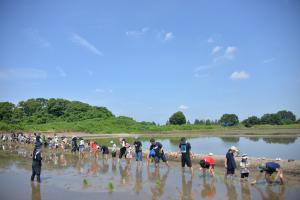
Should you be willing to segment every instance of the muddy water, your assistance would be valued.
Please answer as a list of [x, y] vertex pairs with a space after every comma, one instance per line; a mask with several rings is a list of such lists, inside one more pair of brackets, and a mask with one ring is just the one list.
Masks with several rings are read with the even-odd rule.
[[[262, 180], [255, 186], [245, 183], [241, 183], [237, 177], [231, 180], [225, 180], [223, 174], [223, 168], [216, 168], [217, 175], [214, 179], [208, 175], [204, 176], [197, 171], [198, 166], [194, 166], [196, 171], [193, 176], [189, 171], [182, 172], [181, 168], [178, 163], [171, 163], [171, 167], [169, 168], [162, 164], [159, 169], [155, 169], [151, 164], [149, 168], [144, 162], [143, 166], [137, 167], [135, 161], [129, 164], [122, 160], [120, 164], [109, 159], [108, 161], [100, 159], [86, 158], [85, 160], [81, 160], [75, 155], [68, 153], [62, 154], [58, 152], [52, 154], [49, 152], [45, 151], [41, 177], [42, 183], [40, 184], [30, 182], [31, 168], [30, 147], [20, 147], [16, 148], [7, 146], [5, 150], [0, 151], [0, 200], [13, 199], [35, 199], [33, 200], [45, 199], [125, 199], [201, 199], [298, 199], [300, 192], [300, 182], [299, 177], [286, 177], [287, 182], [284, 186], [276, 185], [268, 185]], [[258, 174], [253, 172], [252, 179]]]

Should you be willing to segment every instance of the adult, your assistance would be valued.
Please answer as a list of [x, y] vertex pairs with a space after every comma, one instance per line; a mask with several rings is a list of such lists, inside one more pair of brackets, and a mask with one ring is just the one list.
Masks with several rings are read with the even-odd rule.
[[101, 145], [100, 151], [102, 152], [102, 155], [105, 160], [109, 159], [108, 158], [109, 150], [107, 146], [105, 145]]
[[191, 169], [190, 170], [192, 173], [193, 171], [191, 160], [191, 154], [192, 156], [191, 148], [191, 144], [188, 142], [187, 142], [185, 137], [182, 137], [180, 141], [179, 147], [179, 151], [181, 154], [181, 165], [184, 170], [186, 164], [186, 166]]
[[35, 175], [37, 176], [37, 181], [40, 182], [40, 178], [42, 163], [42, 161], [41, 148], [35, 147], [33, 152], [32, 155], [32, 170], [31, 181], [34, 181]]
[[139, 164], [142, 163], [142, 145], [141, 141], [138, 140], [138, 137], [134, 138], [136, 139], [133, 144], [135, 148], [135, 157], [137, 164], [137, 165], [141, 165]]
[[210, 174], [213, 176], [214, 176], [214, 172], [215, 160], [213, 157], [213, 153], [209, 153], [209, 154], [205, 156], [201, 159], [199, 165], [200, 163], [200, 170], [202, 170], [203, 174], [204, 176], [205, 174], [207, 169], [208, 169]]
[[[263, 164], [259, 166], [260, 170], [261, 173], [265, 172], [265, 178], [267, 182], [271, 184], [279, 179], [281, 185], [282, 184], [284, 183], [283, 178], [283, 173], [280, 164], [273, 162], [268, 162], [265, 164]], [[272, 177], [273, 173], [276, 173], [276, 175], [274, 179], [272, 181]]]
[[151, 138], [150, 141], [151, 145], [150, 146], [150, 153], [152, 149], [153, 150], [155, 151], [154, 162], [155, 160], [155, 167], [159, 167], [159, 163], [161, 159], [166, 165], [167, 166], [169, 167], [168, 161], [167, 160], [163, 149], [163, 145], [159, 142], [156, 142], [154, 138]]
[[120, 142], [121, 146], [119, 154], [119, 160], [118, 160], [119, 162], [121, 158], [122, 160], [123, 155], [126, 159], [126, 142], [125, 138], [120, 138]]
[[227, 178], [229, 176], [233, 176], [235, 174], [236, 164], [235, 160], [234, 153], [238, 151], [238, 150], [235, 146], [231, 146], [226, 155], [225, 164], [226, 174]]

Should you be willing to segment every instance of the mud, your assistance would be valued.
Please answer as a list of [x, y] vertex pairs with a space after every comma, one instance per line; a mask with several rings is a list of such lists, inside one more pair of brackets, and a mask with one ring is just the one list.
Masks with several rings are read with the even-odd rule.
[[[299, 176], [295, 176], [288, 174], [285, 175], [285, 185], [280, 185], [276, 184], [270, 185], [265, 182], [256, 170], [251, 170], [250, 179], [246, 182], [240, 182], [237, 170], [237, 176], [231, 179], [224, 179], [224, 169], [221, 167], [216, 167], [216, 176], [212, 178], [209, 174], [204, 175], [198, 171], [198, 165], [194, 162], [193, 167], [195, 171], [193, 175], [187, 170], [183, 172], [178, 162], [170, 162], [171, 167], [169, 168], [162, 163], [157, 170], [152, 164], [148, 167], [144, 162], [142, 166], [137, 166], [134, 160], [128, 164], [124, 159], [119, 163], [111, 159], [105, 160], [92, 158], [88, 157], [84, 160], [79, 159], [79, 155], [72, 155], [71, 153], [51, 152], [44, 150], [44, 157], [42, 169], [41, 184], [35, 182], [31, 183], [30, 179], [31, 169], [31, 160], [30, 155], [32, 148], [30, 145], [19, 146], [7, 145], [5, 150], [1, 149], [0, 154], [0, 199], [35, 199], [33, 200], [43, 199], [125, 199], [223, 199], [298, 199], [300, 192], [300, 181]], [[259, 180], [256, 185], [252, 186], [249, 182], [255, 179]]]

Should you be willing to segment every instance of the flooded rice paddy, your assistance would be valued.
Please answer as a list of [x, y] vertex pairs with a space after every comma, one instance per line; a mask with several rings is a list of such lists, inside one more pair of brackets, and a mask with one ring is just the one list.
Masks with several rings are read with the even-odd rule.
[[[221, 166], [216, 168], [216, 178], [209, 175], [204, 176], [197, 170], [198, 166], [194, 165], [195, 172], [193, 176], [187, 169], [187, 172], [182, 172], [179, 162], [171, 162], [171, 167], [169, 168], [162, 164], [157, 170], [151, 163], [149, 167], [144, 162], [142, 166], [137, 166], [133, 159], [131, 165], [124, 160], [119, 163], [111, 159], [105, 160], [99, 158], [95, 159], [88, 156], [83, 160], [79, 159], [79, 155], [72, 155], [71, 153], [51, 152], [44, 150], [44, 156], [41, 179], [41, 185], [35, 182], [31, 183], [30, 179], [31, 171], [31, 161], [30, 154], [33, 147], [24, 145], [17, 147], [9, 145], [5, 145], [0, 151], [0, 200], [13, 199], [31, 200], [48, 199], [115, 199], [131, 200], [134, 199], [187, 199], [185, 200], [195, 199], [299, 199], [300, 191], [300, 181], [298, 176], [286, 176], [286, 185], [268, 185], [262, 178], [255, 187], [248, 183], [241, 183], [238, 177], [227, 181], [224, 177], [224, 170]], [[250, 178], [253, 179], [259, 174], [253, 171]]]

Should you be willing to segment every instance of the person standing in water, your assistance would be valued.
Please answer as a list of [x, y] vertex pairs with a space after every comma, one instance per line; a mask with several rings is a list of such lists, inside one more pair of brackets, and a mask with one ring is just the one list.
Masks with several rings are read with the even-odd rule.
[[138, 166], [139, 165], [142, 163], [142, 145], [141, 141], [138, 140], [138, 137], [134, 138], [136, 139], [134, 143], [133, 144], [135, 148], [135, 158]]
[[234, 146], [232, 146], [228, 151], [226, 155], [225, 164], [226, 173], [226, 177], [231, 176], [233, 176], [235, 174], [236, 164], [234, 156], [234, 153], [238, 151], [236, 147]]
[[31, 181], [34, 181], [35, 175], [37, 176], [37, 181], [40, 182], [41, 169], [42, 165], [42, 161], [41, 148], [38, 147], [40, 146], [35, 146], [34, 150], [32, 154], [32, 170]]
[[179, 151], [181, 154], [181, 164], [183, 171], [185, 167], [185, 164], [189, 169], [190, 167], [190, 170], [193, 174], [193, 171], [191, 159], [192, 154], [191, 149], [191, 144], [188, 142], [187, 142], [185, 137], [182, 137], [180, 141], [179, 147]]
[[154, 138], [151, 138], [150, 141], [151, 145], [149, 151], [150, 149], [150, 153], [152, 149], [153, 150], [155, 151], [154, 159], [155, 163], [155, 167], [159, 167], [159, 163], [161, 159], [166, 165], [167, 166], [169, 167], [168, 161], [167, 160], [163, 149], [163, 145], [159, 142], [156, 142]]

